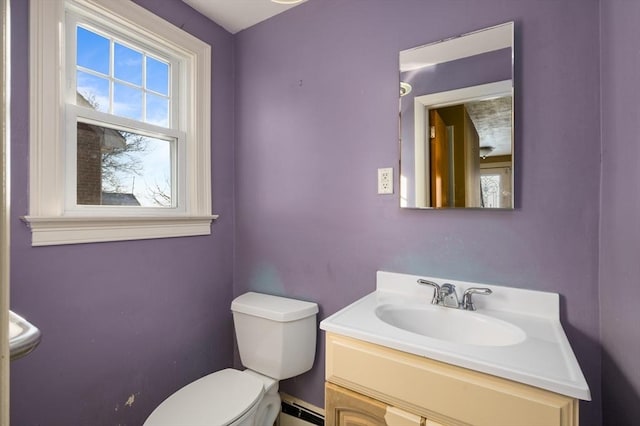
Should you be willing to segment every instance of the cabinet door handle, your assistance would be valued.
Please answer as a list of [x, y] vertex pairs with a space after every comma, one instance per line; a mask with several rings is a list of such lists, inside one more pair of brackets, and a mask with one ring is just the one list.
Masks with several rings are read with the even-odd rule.
[[392, 406], [388, 406], [386, 410], [385, 419], [388, 426], [422, 426], [422, 418], [414, 414], [409, 413]]

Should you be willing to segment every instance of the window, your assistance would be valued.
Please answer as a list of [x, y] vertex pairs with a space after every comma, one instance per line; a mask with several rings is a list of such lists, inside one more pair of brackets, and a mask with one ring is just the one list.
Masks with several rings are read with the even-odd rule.
[[178, 147], [185, 143], [185, 136], [179, 127], [177, 99], [179, 75], [179, 61], [165, 54], [147, 49], [124, 35], [114, 36], [114, 31], [101, 30], [100, 26], [83, 16], [67, 12], [66, 18], [67, 40], [67, 69], [74, 71], [68, 76], [66, 121], [69, 152], [67, 171], [71, 188], [77, 188], [67, 192], [68, 211], [80, 206], [109, 205], [174, 208], [178, 206], [176, 198], [176, 176], [173, 171]]
[[511, 162], [489, 162], [480, 165], [480, 178], [482, 202], [482, 207], [495, 208], [512, 208], [511, 199]]
[[211, 221], [216, 218], [211, 212], [210, 187], [210, 46], [197, 39], [133, 3], [104, 0], [69, 0], [65, 1], [31, 0], [31, 69], [30, 212], [24, 219], [32, 229], [32, 245], [62, 244], [210, 234]]

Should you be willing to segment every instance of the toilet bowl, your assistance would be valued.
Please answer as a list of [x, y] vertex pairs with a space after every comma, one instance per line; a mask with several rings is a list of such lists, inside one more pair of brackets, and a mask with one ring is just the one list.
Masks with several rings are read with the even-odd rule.
[[240, 296], [233, 301], [232, 308], [235, 329], [241, 361], [247, 369], [242, 371], [230, 368], [218, 371], [203, 377], [185, 386], [170, 396], [157, 407], [145, 421], [144, 426], [273, 426], [280, 410], [279, 381], [303, 373], [312, 367], [315, 355], [317, 304], [308, 302], [251, 292]]
[[244, 421], [253, 417], [265, 392], [262, 381], [235, 369], [226, 369], [205, 376], [187, 385], [173, 394], [157, 407], [145, 422], [144, 426], [176, 426], [253, 425]]
[[225, 369], [208, 375], [189, 384], [173, 394], [154, 410], [144, 424], [146, 426], [209, 426], [218, 425], [241, 426], [257, 426], [263, 424], [273, 424], [280, 408], [280, 398], [278, 392], [278, 382], [270, 378], [248, 370], [242, 371], [231, 369]]

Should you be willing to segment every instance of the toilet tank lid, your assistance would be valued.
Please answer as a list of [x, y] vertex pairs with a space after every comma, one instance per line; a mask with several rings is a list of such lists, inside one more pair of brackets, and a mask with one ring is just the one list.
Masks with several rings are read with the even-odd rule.
[[253, 292], [248, 292], [234, 299], [231, 306], [231, 311], [256, 316], [280, 322], [287, 322], [297, 320], [315, 315], [318, 311], [318, 305], [315, 303], [282, 297]]

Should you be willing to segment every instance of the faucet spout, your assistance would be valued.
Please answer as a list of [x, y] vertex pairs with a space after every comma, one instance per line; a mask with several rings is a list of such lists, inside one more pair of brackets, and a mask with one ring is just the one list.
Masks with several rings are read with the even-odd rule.
[[446, 307], [455, 308], [459, 308], [460, 306], [455, 286], [449, 283], [446, 283], [441, 286], [441, 292], [440, 290], [441, 298], [441, 304]]

